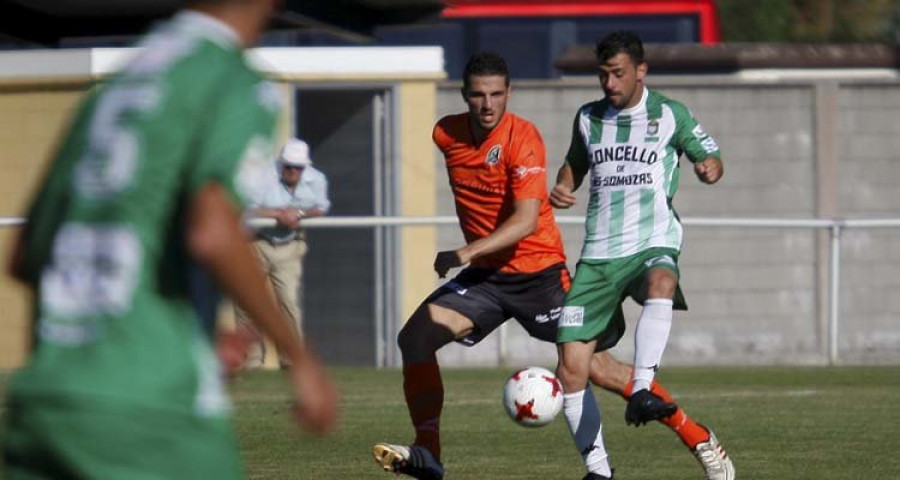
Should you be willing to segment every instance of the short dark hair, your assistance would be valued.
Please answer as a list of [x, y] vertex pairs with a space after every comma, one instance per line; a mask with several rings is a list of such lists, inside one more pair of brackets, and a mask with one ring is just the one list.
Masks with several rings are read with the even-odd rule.
[[631, 58], [636, 66], [644, 62], [644, 50], [642, 41], [634, 32], [628, 31], [616, 31], [607, 35], [597, 42], [595, 52], [598, 62], [602, 64], [610, 59], [620, 53], [625, 53]]
[[463, 74], [464, 89], [469, 89], [469, 76], [503, 76], [505, 80], [505, 84], [508, 86], [510, 82], [508, 68], [506, 63], [502, 56], [495, 52], [491, 51], [483, 51], [472, 55], [469, 59], [465, 67]]

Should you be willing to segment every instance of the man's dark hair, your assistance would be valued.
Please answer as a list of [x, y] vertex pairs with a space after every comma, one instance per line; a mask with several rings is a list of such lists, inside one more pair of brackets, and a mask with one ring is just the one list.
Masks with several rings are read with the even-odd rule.
[[504, 76], [506, 87], [510, 83], [508, 67], [504, 59], [498, 53], [491, 51], [484, 51], [475, 54], [470, 57], [466, 65], [463, 73], [464, 89], [467, 90], [469, 86], [469, 80], [470, 76]]
[[644, 62], [644, 50], [642, 41], [636, 34], [630, 31], [616, 31], [606, 36], [597, 42], [595, 52], [598, 61], [601, 65], [610, 59], [620, 53], [626, 53], [632, 60], [636, 66]]

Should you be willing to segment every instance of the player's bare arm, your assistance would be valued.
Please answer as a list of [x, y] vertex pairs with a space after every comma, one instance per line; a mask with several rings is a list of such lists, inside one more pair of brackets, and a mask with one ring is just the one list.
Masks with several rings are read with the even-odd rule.
[[436, 257], [434, 265], [435, 270], [442, 279], [450, 269], [464, 265], [479, 257], [499, 251], [514, 245], [537, 230], [541, 199], [520, 199], [515, 201], [513, 214], [489, 235], [454, 251], [439, 252]]
[[708, 157], [700, 162], [694, 163], [694, 171], [700, 181], [707, 184], [714, 184], [721, 178], [724, 172], [723, 168], [723, 164], [720, 159], [712, 157]]
[[316, 432], [325, 432], [335, 427], [337, 416], [338, 394], [336, 388], [327, 377], [321, 365], [312, 353], [297, 340], [287, 320], [275, 301], [273, 294], [265, 287], [266, 281], [244, 232], [239, 212], [222, 186], [210, 184], [201, 189], [192, 199], [188, 214], [188, 245], [191, 255], [207, 268], [226, 293], [253, 318], [260, 328], [292, 362], [291, 376], [298, 402], [297, 414], [301, 422], [310, 430]]
[[577, 198], [573, 193], [580, 185], [584, 176], [583, 174], [579, 175], [574, 172], [570, 165], [566, 162], [561, 167], [557, 175], [556, 184], [550, 192], [549, 200], [552, 206], [563, 210], [575, 205]]

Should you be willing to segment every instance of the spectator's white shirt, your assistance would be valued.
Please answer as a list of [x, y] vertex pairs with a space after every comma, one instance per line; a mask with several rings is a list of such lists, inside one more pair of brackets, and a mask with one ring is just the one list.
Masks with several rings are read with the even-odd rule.
[[259, 191], [256, 199], [250, 205], [254, 208], [278, 208], [293, 207], [304, 211], [311, 210], [320, 210], [327, 213], [330, 208], [330, 202], [327, 191], [328, 185], [327, 179], [323, 173], [310, 165], [305, 168], [300, 180], [292, 193], [277, 177], [277, 171], [275, 178], [277, 185], [273, 186], [269, 185]]
[[[281, 182], [278, 172], [280, 166], [276, 164], [275, 175], [262, 175], [257, 178], [255, 192], [249, 203], [250, 208], [295, 208], [302, 211], [319, 210], [327, 214], [331, 205], [328, 195], [328, 184], [326, 176], [314, 167], [310, 165], [305, 168], [299, 181], [292, 192]], [[265, 227], [257, 230], [257, 235], [267, 239], [274, 244], [284, 244], [297, 238], [297, 232], [283, 227]]]

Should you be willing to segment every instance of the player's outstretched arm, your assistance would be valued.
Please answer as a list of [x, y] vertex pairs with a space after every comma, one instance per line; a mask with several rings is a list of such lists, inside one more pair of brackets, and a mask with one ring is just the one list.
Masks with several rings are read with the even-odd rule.
[[714, 184], [721, 178], [724, 172], [722, 162], [720, 159], [713, 157], [708, 157], [700, 162], [694, 163], [694, 171], [700, 181], [709, 184]]
[[290, 327], [290, 323], [278, 306], [272, 293], [265, 287], [266, 280], [251, 249], [241, 222], [240, 213], [223, 187], [213, 183], [205, 186], [192, 198], [188, 213], [188, 247], [191, 254], [199, 263], [208, 269], [225, 292], [235, 301], [290, 360], [292, 367], [290, 373], [298, 403], [296, 412], [299, 420], [311, 431], [321, 433], [333, 429], [337, 421], [339, 397], [337, 390], [330, 380], [319, 362], [306, 346], [302, 345]]

